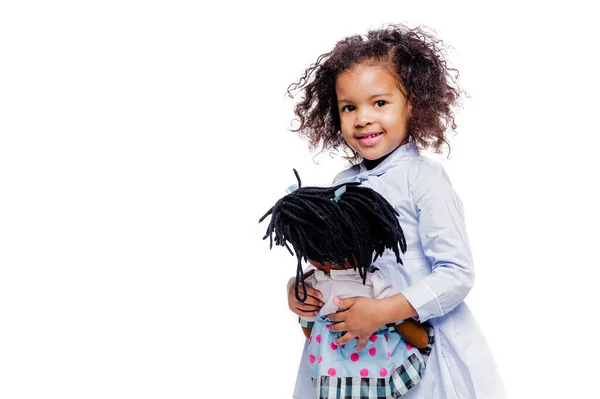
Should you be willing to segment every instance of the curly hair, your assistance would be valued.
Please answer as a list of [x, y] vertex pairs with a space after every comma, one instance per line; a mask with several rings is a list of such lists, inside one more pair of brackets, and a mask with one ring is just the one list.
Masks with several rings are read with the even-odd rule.
[[411, 28], [401, 24], [389, 24], [380, 29], [368, 31], [365, 38], [359, 35], [349, 36], [337, 42], [333, 50], [319, 56], [316, 62], [306, 69], [299, 81], [288, 86], [287, 94], [293, 99], [292, 91], [301, 91], [302, 97], [293, 110], [299, 121], [299, 128], [290, 130], [307, 138], [311, 151], [320, 146], [324, 149], [340, 149], [349, 150], [353, 155], [349, 160], [359, 161], [361, 156], [345, 144], [341, 131], [341, 126], [335, 88], [337, 78], [340, 73], [358, 64], [384, 66], [398, 81], [400, 90], [404, 93], [413, 107], [407, 126], [409, 139], [422, 149], [430, 149], [439, 154], [445, 143], [450, 150], [450, 145], [446, 138], [446, 132], [449, 127], [456, 132], [456, 125], [452, 108], [458, 105], [461, 93], [465, 93], [458, 85], [459, 72], [453, 68], [448, 68], [445, 56], [445, 44], [421, 27]]

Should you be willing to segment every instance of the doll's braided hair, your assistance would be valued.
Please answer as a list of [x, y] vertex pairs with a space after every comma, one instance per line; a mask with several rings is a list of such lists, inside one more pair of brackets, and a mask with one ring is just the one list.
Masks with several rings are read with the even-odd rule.
[[[307, 297], [301, 261], [309, 259], [322, 265], [326, 262], [344, 265], [346, 260], [361, 276], [365, 283], [367, 272], [373, 261], [387, 249], [392, 249], [396, 256], [396, 261], [402, 264], [399, 251], [406, 252], [406, 241], [397, 217], [399, 214], [385, 198], [371, 188], [360, 186], [359, 182], [342, 184], [331, 187], [301, 187], [301, 180], [295, 168], [294, 170], [298, 183], [298, 188], [280, 199], [276, 203], [265, 215], [260, 218], [259, 223], [271, 214], [271, 219], [263, 239], [270, 238], [270, 249], [274, 244], [286, 247], [290, 253], [294, 255], [288, 244], [294, 248], [298, 260], [295, 287], [295, 297], [300, 302], [304, 302]], [[299, 284], [302, 284], [304, 297], [299, 297]]]

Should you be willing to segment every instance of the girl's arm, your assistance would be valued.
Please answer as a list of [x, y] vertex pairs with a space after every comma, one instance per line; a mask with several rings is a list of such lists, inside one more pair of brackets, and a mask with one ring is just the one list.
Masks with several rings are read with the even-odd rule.
[[372, 279], [374, 291], [374, 298], [378, 300], [378, 313], [383, 324], [387, 324], [394, 323], [401, 320], [405, 320], [412, 317], [417, 316], [417, 313], [408, 300], [401, 294], [393, 294], [392, 285], [383, 276], [380, 271], [375, 271]]
[[431, 318], [442, 316], [456, 307], [466, 296], [472, 287], [474, 279], [473, 262], [464, 223], [462, 203], [454, 191], [442, 165], [423, 158], [411, 185], [411, 193], [419, 220], [419, 234], [423, 251], [432, 264], [432, 273], [395, 295], [383, 299], [361, 298], [336, 298], [333, 302], [343, 310], [328, 317], [336, 323], [331, 327], [331, 331], [347, 331], [347, 334], [336, 340], [336, 344], [343, 344], [357, 336], [359, 341], [355, 350], [360, 351], [364, 346], [370, 334], [382, 325], [417, 316], [420, 322], [424, 322]]
[[[330, 320], [336, 323], [330, 327], [331, 331], [339, 332], [346, 331], [347, 333], [334, 342], [339, 345], [345, 344], [355, 337], [359, 339], [356, 347], [356, 351], [362, 350], [372, 333], [387, 324], [395, 323], [400, 320], [405, 320], [417, 315], [416, 311], [402, 294], [398, 294], [389, 296], [392, 290], [387, 281], [376, 272], [372, 279], [375, 298], [361, 297], [335, 298], [334, 302], [341, 310], [329, 316]], [[421, 333], [402, 335], [415, 346], [419, 347], [428, 345], [422, 343], [421, 337], [428, 341], [427, 333], [423, 329]]]
[[[416, 312], [404, 297], [400, 294], [392, 300], [384, 301], [379, 301], [382, 314], [383, 312], [388, 314], [382, 318], [394, 320], [384, 324], [396, 324], [394, 327], [398, 333], [405, 338], [407, 342], [416, 347], [423, 349], [429, 344], [429, 336], [426, 330], [418, 322], [414, 320], [412, 316], [416, 315]], [[384, 299], [393, 296], [392, 290], [392, 286], [383, 276], [380, 271], [375, 271], [371, 279], [373, 285], [374, 299]], [[403, 308], [410, 310], [411, 316], [403, 318], [400, 315], [396, 316], [396, 313]], [[406, 301], [404, 306], [397, 301]]]
[[[415, 312], [421, 322], [445, 315], [462, 302], [473, 286], [475, 275], [470, 247], [465, 227], [462, 202], [456, 194], [442, 165], [430, 160], [422, 160], [412, 186], [412, 195], [419, 220], [419, 234], [424, 254], [432, 263], [432, 273], [401, 292], [404, 298], [397, 298], [399, 311], [405, 314]], [[404, 301], [412, 305], [409, 307]]]

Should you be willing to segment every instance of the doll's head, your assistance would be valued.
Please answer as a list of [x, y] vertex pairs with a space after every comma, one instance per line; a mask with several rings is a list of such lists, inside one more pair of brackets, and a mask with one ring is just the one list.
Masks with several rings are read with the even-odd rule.
[[[353, 155], [350, 159], [357, 161], [361, 158], [376, 159], [387, 154], [405, 142], [412, 141], [420, 148], [440, 152], [443, 145], [449, 145], [446, 139], [446, 128], [456, 129], [452, 108], [457, 104], [462, 91], [457, 85], [458, 71], [447, 66], [444, 56], [443, 42], [421, 28], [409, 28], [403, 25], [389, 25], [381, 29], [368, 31], [365, 37], [358, 35], [349, 36], [338, 42], [331, 52], [323, 54], [305, 72], [303, 77], [287, 89], [291, 97], [291, 90], [300, 91], [302, 99], [295, 105], [295, 113], [299, 120], [299, 127], [293, 130], [308, 139], [311, 150], [321, 146], [325, 149], [350, 149]], [[378, 94], [391, 94], [384, 97]], [[455, 72], [455, 78], [449, 72]]]
[[[288, 244], [293, 247], [298, 261], [296, 279], [295, 294], [298, 301], [303, 302], [306, 298], [306, 293], [301, 264], [302, 259], [309, 260], [322, 264], [328, 262], [344, 267], [346, 261], [354, 268], [358, 270], [364, 282], [367, 271], [373, 261], [387, 249], [391, 249], [395, 253], [397, 262], [401, 263], [400, 254], [406, 252], [406, 241], [398, 221], [398, 213], [383, 196], [370, 188], [361, 186], [360, 183], [348, 183], [330, 187], [301, 187], [301, 180], [294, 169], [298, 183], [298, 188], [280, 199], [259, 221], [260, 224], [269, 214], [271, 219], [263, 239], [270, 238], [270, 247], [275, 245], [284, 246], [294, 255]], [[298, 285], [302, 284], [304, 296], [300, 299]]]

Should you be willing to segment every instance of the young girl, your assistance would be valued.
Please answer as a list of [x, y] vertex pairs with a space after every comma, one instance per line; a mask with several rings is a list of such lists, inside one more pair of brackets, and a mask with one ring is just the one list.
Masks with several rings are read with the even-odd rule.
[[[335, 341], [335, 345], [353, 345], [359, 354], [372, 334], [383, 325], [412, 317], [421, 322], [428, 321], [434, 328], [435, 340], [422, 381], [402, 397], [407, 399], [504, 398], [505, 394], [492, 355], [464, 300], [474, 282], [473, 263], [464, 224], [462, 203], [454, 191], [441, 164], [419, 154], [419, 148], [439, 152], [446, 141], [447, 128], [456, 129], [452, 110], [462, 92], [452, 77], [442, 54], [442, 42], [422, 29], [390, 24], [379, 30], [368, 31], [366, 37], [350, 36], [338, 42], [332, 51], [321, 56], [291, 88], [302, 91], [303, 99], [294, 107], [301, 124], [296, 130], [308, 139], [312, 150], [318, 146], [350, 151], [355, 165], [336, 175], [333, 185], [358, 182], [381, 193], [398, 211], [408, 246], [401, 265], [397, 264], [394, 253], [387, 251], [373, 263], [385, 275], [395, 294], [381, 299], [363, 297], [335, 298], [335, 304], [342, 310], [330, 315], [331, 331], [347, 332]], [[292, 285], [288, 285], [289, 308], [302, 318], [316, 315], [321, 305], [319, 292], [307, 285], [305, 302], [298, 302]], [[315, 399], [315, 392], [311, 382], [307, 344], [301, 359], [294, 395], [296, 399]], [[369, 398], [383, 398], [375, 391]]]

